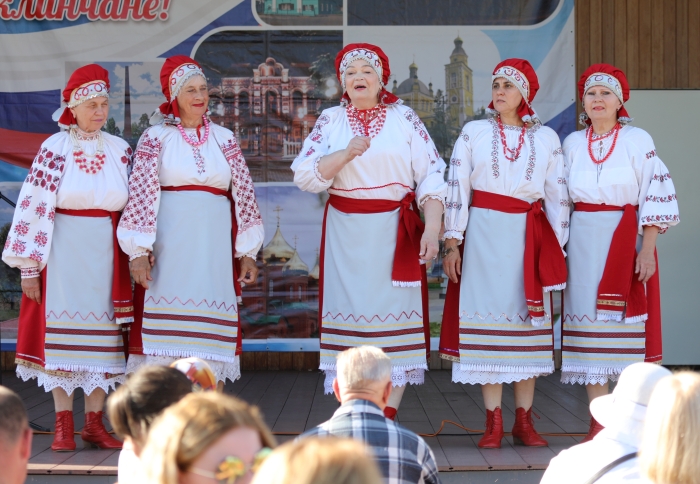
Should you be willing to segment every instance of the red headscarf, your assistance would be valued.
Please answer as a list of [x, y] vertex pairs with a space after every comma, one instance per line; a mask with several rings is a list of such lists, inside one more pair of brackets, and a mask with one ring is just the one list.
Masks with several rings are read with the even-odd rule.
[[[379, 94], [379, 99], [381, 103], [388, 105], [402, 102], [399, 98], [385, 89], [391, 73], [388, 58], [381, 48], [372, 44], [362, 43], [354, 43], [346, 45], [337, 55], [335, 61], [336, 74], [344, 91], [345, 89], [345, 71], [350, 63], [358, 59], [364, 59], [370, 64], [380, 78], [382, 88]], [[341, 103], [349, 103], [350, 99], [346, 91], [343, 93]]]
[[182, 55], [177, 55], [167, 58], [161, 70], [160, 77], [162, 91], [167, 101], [161, 105], [151, 118], [151, 124], [158, 124], [164, 117], [167, 122], [180, 123], [180, 115], [176, 99], [180, 90], [192, 76], [199, 75], [206, 79], [206, 78], [200, 65], [190, 57]]
[[65, 106], [55, 111], [52, 117], [54, 121], [57, 121], [60, 127], [67, 129], [73, 126], [77, 126], [77, 121], [70, 110], [88, 100], [97, 97], [109, 97], [109, 72], [97, 64], [90, 64], [79, 68], [71, 75], [65, 88], [62, 93], [62, 101]]
[[[624, 124], [632, 121], [623, 104], [629, 99], [630, 89], [626, 76], [623, 71], [609, 64], [602, 63], [592, 65], [583, 73], [578, 82], [578, 89], [581, 102], [587, 90], [594, 86], [604, 86], [611, 90], [618, 98], [622, 104], [617, 114], [619, 121]], [[580, 118], [582, 124], [590, 125], [591, 123], [584, 111]]]
[[[498, 64], [493, 71], [492, 80], [499, 78], [506, 78], [516, 86], [520, 92], [523, 98], [517, 112], [520, 118], [527, 123], [533, 123], [540, 122], [538, 117], [531, 104], [534, 99], [539, 88], [538, 78], [534, 69], [527, 60], [516, 58], [511, 58], [503, 61]], [[491, 112], [495, 113], [493, 102], [491, 102], [488, 107]]]

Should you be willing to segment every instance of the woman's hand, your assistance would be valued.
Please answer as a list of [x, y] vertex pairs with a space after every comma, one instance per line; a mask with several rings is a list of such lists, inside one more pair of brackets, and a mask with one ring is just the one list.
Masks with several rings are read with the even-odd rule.
[[427, 261], [431, 260], [436, 258], [439, 250], [438, 234], [438, 230], [431, 230], [426, 228], [426, 229], [423, 233], [420, 243], [420, 253], [419, 255], [422, 260]]
[[41, 304], [41, 281], [40, 277], [33, 277], [31, 278], [25, 278], [21, 279], [21, 287], [24, 294], [31, 300], [37, 303], [37, 304]]
[[645, 284], [656, 272], [656, 261], [653, 250], [644, 250], [644, 249], [638, 253], [636, 260], [635, 273], [640, 275], [639, 276], [638, 280]]
[[365, 153], [370, 146], [371, 141], [369, 137], [355, 136], [357, 137], [352, 138], [349, 143], [345, 150], [346, 160], [347, 164], [355, 158]]
[[240, 265], [241, 273], [237, 281], [247, 284], [251, 284], [256, 281], [259, 270], [256, 264], [254, 259], [245, 256], [240, 259]]
[[449, 238], [451, 239], [446, 239], [444, 245], [446, 254], [443, 258], [443, 270], [450, 280], [454, 283], [458, 283], [461, 272], [461, 257], [459, 253], [458, 240]]
[[148, 281], [152, 281], [151, 273], [151, 269], [155, 263], [155, 259], [153, 255], [149, 254], [137, 258], [129, 262], [129, 266], [132, 278], [133, 278], [136, 284], [140, 284], [145, 289], [149, 289]]
[[635, 274], [639, 274], [638, 280], [645, 284], [656, 272], [656, 259], [654, 254], [655, 252], [656, 242], [659, 232], [659, 227], [651, 225], [651, 226], [643, 226], [643, 239], [641, 249], [636, 259], [635, 270]]

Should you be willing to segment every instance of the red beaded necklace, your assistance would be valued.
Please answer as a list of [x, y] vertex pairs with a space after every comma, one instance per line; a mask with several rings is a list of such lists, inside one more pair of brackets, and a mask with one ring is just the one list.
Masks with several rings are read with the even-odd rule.
[[[524, 139], [527, 127], [524, 124], [521, 131], [516, 149], [512, 149], [508, 148], [506, 140], [504, 126], [501, 120], [500, 116], [497, 116], [497, 121], [499, 129], [501, 141], [503, 148], [503, 152], [506, 159], [514, 163], [519, 157], [524, 143]], [[512, 158], [508, 153], [509, 151], [512, 155]]]
[[361, 110], [350, 104], [347, 108], [348, 121], [355, 136], [364, 136], [372, 138], [376, 136], [382, 128], [386, 119], [386, 107], [380, 104], [373, 108]]
[[599, 160], [595, 158], [592, 147], [593, 141], [593, 130], [592, 126], [588, 128], [587, 138], [588, 146], [588, 151], [590, 159], [596, 164], [601, 164], [605, 162], [612, 154], [615, 148], [617, 139], [620, 131], [621, 127], [620, 123], [616, 123], [613, 129], [597, 138], [596, 141], [602, 142], [605, 139], [611, 136], [613, 136], [612, 144], [607, 154], [603, 158]]

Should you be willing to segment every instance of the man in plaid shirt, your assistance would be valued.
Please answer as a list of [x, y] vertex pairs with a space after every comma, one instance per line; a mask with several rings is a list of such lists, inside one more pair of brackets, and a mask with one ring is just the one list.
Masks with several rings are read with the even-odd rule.
[[333, 384], [334, 393], [341, 405], [331, 419], [301, 435], [300, 439], [311, 436], [329, 436], [353, 438], [364, 442], [371, 450], [387, 484], [436, 484], [440, 483], [436, 462], [432, 451], [423, 439], [413, 432], [386, 418], [383, 412], [392, 389], [391, 372], [391, 361], [380, 349], [370, 346], [362, 346], [350, 349], [340, 354], [337, 360], [337, 377]]

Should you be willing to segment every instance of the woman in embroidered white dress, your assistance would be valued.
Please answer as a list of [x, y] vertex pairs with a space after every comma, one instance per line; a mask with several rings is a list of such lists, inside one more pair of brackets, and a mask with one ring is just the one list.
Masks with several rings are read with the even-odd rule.
[[108, 71], [93, 63], [80, 68], [72, 74], [63, 93], [64, 107], [55, 112], [54, 118], [64, 130], [50, 137], [43, 143], [20, 192], [18, 204], [2, 257], [7, 264], [21, 269], [23, 292], [17, 346], [17, 375], [23, 379], [37, 378], [39, 385], [53, 394], [56, 414], [56, 430], [51, 448], [55, 451], [72, 451], [76, 449], [72, 408], [74, 389], [81, 388], [85, 395], [85, 426], [80, 436], [87, 443], [108, 449], [121, 448], [121, 443], [107, 433], [101, 420], [106, 392], [124, 379], [126, 359], [121, 325], [132, 321], [131, 287], [126, 257], [120, 252], [114, 235], [119, 214], [127, 202], [127, 173], [132, 151], [125, 141], [101, 131], [109, 112], [109, 86]]
[[152, 363], [168, 364], [180, 357], [200, 357], [211, 365], [221, 388], [227, 378], [232, 382], [240, 377], [240, 337], [237, 300], [241, 283], [251, 283], [258, 277], [255, 257], [263, 242], [264, 232], [251, 178], [241, 151], [232, 132], [208, 121], [208, 87], [202, 68], [188, 56], [175, 56], [167, 59], [161, 71], [161, 84], [167, 100], [150, 120], [153, 125], [143, 133], [134, 156], [134, 167], [129, 183], [129, 199], [118, 229], [119, 243], [130, 259], [131, 272], [137, 286], [135, 321], [130, 334], [127, 373], [133, 372], [141, 365]]
[[[629, 87], [623, 71], [607, 64], [597, 64], [588, 68], [579, 79], [579, 94], [583, 104], [582, 121], [588, 128], [569, 135], [563, 143], [569, 192], [574, 208], [568, 247], [569, 280], [564, 299], [562, 357], [562, 382], [585, 384], [590, 400], [608, 393], [609, 381], [616, 381], [622, 370], [632, 363], [640, 361], [661, 362], [661, 320], [659, 283], [655, 248], [657, 236], [679, 222], [679, 212], [674, 186], [667, 168], [658, 157], [651, 137], [643, 130], [629, 125], [630, 119], [624, 106], [629, 97]], [[586, 440], [592, 439], [602, 428], [593, 418]]]
[[[460, 134], [452, 154], [445, 224], [444, 270], [453, 284], [447, 291], [459, 291], [459, 299], [447, 297], [457, 308], [446, 305], [444, 315], [459, 313], [457, 318], [443, 317], [440, 352], [453, 361], [453, 381], [481, 385], [487, 413], [486, 431], [478, 445], [483, 448], [500, 448], [504, 433], [501, 409], [502, 384], [513, 382], [515, 394], [515, 424], [512, 431], [515, 441], [531, 446], [547, 446], [547, 442], [539, 436], [532, 425], [531, 415], [536, 377], [553, 373], [553, 336], [550, 316], [545, 310], [542, 292], [564, 288], [566, 271], [562, 248], [568, 233], [568, 197], [563, 179], [562, 153], [557, 133], [541, 125], [530, 105], [539, 87], [535, 71], [527, 61], [520, 59], [507, 59], [496, 66], [492, 78], [491, 119], [468, 122]], [[464, 240], [463, 261], [458, 247]]]
[[[438, 238], [446, 188], [444, 177], [445, 166], [423, 124], [414, 111], [401, 105], [399, 99], [384, 89], [390, 73], [388, 60], [381, 49], [371, 44], [349, 44], [336, 56], [336, 72], [345, 91], [341, 106], [324, 110], [292, 166], [295, 182], [302, 190], [317, 193], [328, 190], [330, 197], [325, 214], [321, 253], [320, 301], [321, 339], [321, 369], [325, 371], [325, 391], [331, 393], [336, 370], [335, 359], [338, 353], [348, 348], [363, 345], [374, 345], [386, 352], [392, 359], [394, 388], [385, 415], [394, 418], [406, 384], [422, 384], [427, 364], [429, 336], [425, 270], [420, 263], [437, 257]], [[424, 228], [417, 211], [419, 207], [426, 217]]]

